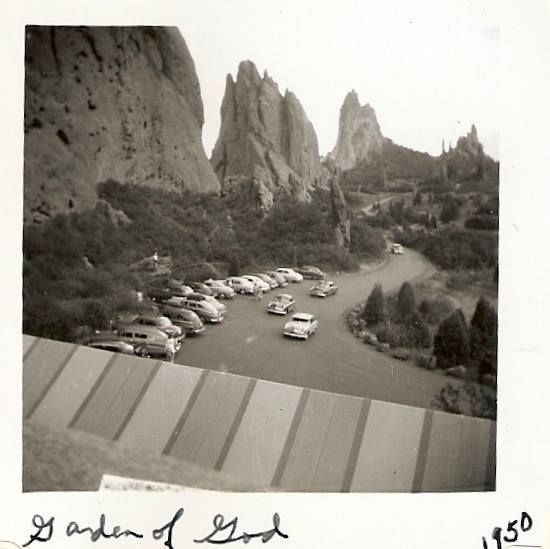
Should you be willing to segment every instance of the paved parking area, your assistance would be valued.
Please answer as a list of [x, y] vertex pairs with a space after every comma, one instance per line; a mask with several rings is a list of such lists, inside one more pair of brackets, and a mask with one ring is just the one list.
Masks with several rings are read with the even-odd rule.
[[372, 272], [349, 273], [331, 277], [339, 287], [338, 294], [325, 298], [314, 298], [307, 294], [313, 282], [306, 280], [301, 283], [288, 285], [282, 292], [293, 294], [297, 301], [297, 311], [313, 313], [319, 317], [319, 331], [307, 341], [283, 338], [282, 331], [287, 317], [267, 314], [266, 308], [270, 295], [278, 291], [267, 292], [260, 303], [252, 297], [239, 296], [227, 302], [228, 312], [225, 322], [220, 325], [208, 325], [204, 335], [186, 339], [176, 358], [178, 363], [314, 389], [429, 408], [433, 398], [450, 379], [441, 373], [428, 371], [379, 353], [352, 336], [344, 322], [344, 311], [368, 296], [374, 284], [380, 282], [386, 292], [396, 289], [405, 281], [432, 273], [434, 268], [420, 255], [408, 249], [403, 256], [391, 256], [386, 264]]

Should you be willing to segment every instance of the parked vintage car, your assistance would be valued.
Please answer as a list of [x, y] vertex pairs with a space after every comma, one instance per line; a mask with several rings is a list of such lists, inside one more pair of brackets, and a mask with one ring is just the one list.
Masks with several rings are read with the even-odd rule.
[[185, 297], [189, 301], [193, 301], [198, 302], [205, 301], [209, 303], [213, 306], [223, 315], [227, 312], [227, 307], [213, 297], [197, 293], [193, 293]]
[[298, 273], [302, 275], [304, 279], [320, 280], [325, 278], [325, 273], [317, 267], [308, 265], [293, 269]]
[[278, 283], [278, 287], [284, 287], [288, 286], [288, 282], [284, 276], [282, 274], [275, 271], [267, 271], [266, 274]]
[[162, 314], [170, 319], [173, 324], [180, 327], [187, 335], [196, 335], [205, 331], [204, 324], [196, 313], [190, 310], [172, 305], [163, 304], [161, 307]]
[[[190, 299], [187, 297], [174, 297], [164, 303], [167, 305], [187, 309], [196, 313], [203, 321], [211, 323], [219, 323], [223, 321], [224, 317], [222, 313], [216, 309], [217, 308], [205, 299]], [[201, 296], [202, 298], [206, 298], [206, 296]]]
[[137, 324], [130, 324], [130, 325], [119, 327], [115, 333], [118, 339], [134, 346], [137, 353], [143, 356], [158, 357], [171, 357], [177, 352], [175, 340], [156, 328]]
[[225, 284], [222, 280], [215, 280], [209, 279], [203, 283], [213, 292], [213, 296], [218, 299], [222, 298], [225, 299], [232, 299], [235, 295], [235, 290], [229, 286]]
[[134, 346], [123, 341], [118, 340], [114, 338], [112, 333], [110, 332], [108, 336], [94, 340], [88, 341], [87, 346], [97, 349], [104, 350], [117, 353], [132, 355], [136, 354]]
[[296, 338], [307, 339], [317, 331], [318, 325], [318, 321], [316, 317], [309, 313], [295, 313], [291, 320], [284, 325], [283, 335]]
[[338, 291], [338, 286], [332, 281], [322, 280], [310, 288], [309, 294], [317, 297], [327, 297], [336, 294]]
[[225, 279], [224, 283], [233, 289], [236, 293], [253, 295], [255, 291], [254, 284], [247, 280], [241, 277], [233, 277], [235, 276]]
[[295, 310], [296, 303], [292, 295], [288, 294], [278, 294], [267, 304], [267, 310], [269, 313], [286, 315], [286, 314]]
[[285, 277], [285, 279], [289, 282], [299, 282], [303, 281], [303, 277], [302, 275], [291, 268], [278, 268], [276, 271]]
[[176, 351], [179, 350], [182, 341], [185, 337], [185, 333], [177, 326], [173, 325], [170, 319], [160, 314], [150, 313], [142, 313], [138, 314], [132, 313], [119, 313], [111, 323], [112, 326], [116, 329], [132, 324], [154, 327], [165, 333], [170, 337], [175, 339], [176, 345]]
[[215, 297], [213, 292], [211, 288], [208, 287], [205, 283], [199, 282], [190, 282], [186, 285], [188, 286], [194, 291], [192, 292], [198, 293], [209, 296], [213, 296]]
[[269, 285], [270, 289], [274, 289], [274, 288], [278, 287], [278, 282], [270, 276], [265, 273], [252, 273], [252, 275], [259, 278], [263, 281]]
[[445, 375], [458, 378], [460, 379], [464, 379], [466, 377], [467, 373], [467, 368], [463, 365], [459, 365], [457, 366], [451, 367], [447, 369], [446, 368]]
[[243, 275], [240, 277], [252, 283], [255, 287], [260, 289], [263, 292], [267, 292], [271, 290], [271, 289], [270, 285], [257, 276], [253, 275]]

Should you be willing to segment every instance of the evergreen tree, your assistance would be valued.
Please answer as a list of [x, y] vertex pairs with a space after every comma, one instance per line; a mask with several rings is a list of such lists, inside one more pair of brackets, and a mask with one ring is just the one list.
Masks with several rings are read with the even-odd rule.
[[480, 366], [479, 370], [480, 376], [484, 373], [496, 373], [497, 353], [497, 315], [495, 311], [484, 296], [480, 296], [470, 323], [470, 338], [471, 356], [474, 360], [478, 361]]
[[434, 348], [433, 353], [437, 360], [437, 367], [443, 369], [458, 365], [466, 365], [470, 355], [470, 349], [468, 333], [464, 315], [461, 309], [457, 309], [442, 321], [434, 338]]
[[406, 280], [402, 285], [399, 291], [397, 299], [397, 311], [400, 318], [399, 319], [400, 321], [404, 321], [413, 314], [416, 310], [416, 301], [414, 291], [412, 285]]
[[458, 205], [456, 201], [452, 199], [448, 199], [443, 205], [440, 215], [440, 219], [442, 223], [447, 223], [456, 220], [459, 216], [460, 210]]
[[409, 330], [412, 336], [415, 348], [427, 348], [431, 346], [431, 335], [430, 330], [426, 322], [418, 312], [413, 312], [409, 319]]
[[240, 274], [240, 262], [238, 256], [234, 255], [235, 256], [232, 256], [229, 262], [228, 271], [228, 275], [231, 276], [239, 276]]
[[369, 327], [383, 321], [385, 317], [384, 296], [381, 284], [376, 283], [368, 298], [364, 308], [362, 317], [366, 322]]

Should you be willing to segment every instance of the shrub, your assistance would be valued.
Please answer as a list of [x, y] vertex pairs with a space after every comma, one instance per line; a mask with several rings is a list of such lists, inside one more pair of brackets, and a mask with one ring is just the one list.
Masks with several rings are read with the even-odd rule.
[[379, 343], [387, 343], [390, 347], [394, 348], [402, 346], [401, 343], [402, 339], [399, 327], [392, 324], [388, 323], [386, 324], [382, 324], [375, 329], [375, 334]]
[[420, 313], [427, 324], [436, 325], [444, 318], [450, 314], [454, 308], [453, 304], [446, 296], [438, 296], [431, 299], [423, 299], [418, 308], [419, 313]]
[[470, 325], [470, 337], [471, 357], [482, 365], [480, 374], [495, 374], [497, 369], [497, 314], [485, 297], [481, 296], [478, 301]]
[[77, 322], [81, 325], [87, 325], [95, 329], [101, 330], [102, 329], [107, 329], [113, 313], [112, 309], [103, 301], [97, 299], [94, 299], [84, 302], [82, 313]]
[[378, 282], [374, 287], [367, 299], [363, 312], [362, 317], [366, 322], [368, 326], [372, 326], [384, 321], [385, 317], [385, 311], [384, 296], [382, 287]]
[[448, 383], [434, 399], [432, 403], [434, 407], [449, 413], [472, 415], [472, 416], [496, 420], [497, 409], [497, 405], [494, 391], [470, 382], [459, 386]]
[[480, 216], [469, 217], [465, 222], [464, 226], [469, 229], [486, 230], [498, 230], [499, 226], [499, 222], [498, 218], [491, 215], [478, 215]]
[[470, 354], [470, 350], [468, 333], [463, 313], [461, 309], [457, 309], [443, 321], [442, 321], [434, 338], [433, 353], [437, 360], [437, 368], [444, 369], [458, 365], [467, 365]]
[[350, 231], [351, 237], [351, 241], [350, 252], [360, 257], [369, 259], [374, 258], [378, 258], [382, 256], [385, 250], [386, 244], [382, 233], [371, 226], [365, 218], [358, 218], [356, 217], [352, 219]]
[[239, 276], [241, 272], [240, 261], [238, 256], [234, 255], [235, 256], [232, 256], [229, 262], [228, 272], [228, 276]]
[[459, 229], [445, 229], [438, 233], [426, 234], [418, 232], [401, 231], [396, 234], [396, 240], [408, 247], [414, 248], [425, 255], [440, 268], [450, 270], [458, 270], [477, 269], [487, 267], [493, 267], [497, 264], [498, 250], [498, 239], [495, 233], [485, 233], [471, 232]]
[[405, 281], [401, 286], [397, 298], [397, 313], [402, 320], [405, 320], [411, 316], [415, 312], [416, 308], [416, 300], [413, 288], [409, 281]]
[[458, 204], [455, 200], [451, 199], [446, 201], [443, 205], [440, 215], [440, 221], [443, 223], [448, 223], [457, 219], [458, 219], [460, 213], [460, 209]]
[[414, 318], [410, 323], [406, 324], [384, 323], [377, 326], [374, 330], [377, 339], [382, 343], [387, 343], [393, 348], [399, 347], [404, 348], [428, 348], [431, 344], [431, 337], [430, 330], [421, 318]]

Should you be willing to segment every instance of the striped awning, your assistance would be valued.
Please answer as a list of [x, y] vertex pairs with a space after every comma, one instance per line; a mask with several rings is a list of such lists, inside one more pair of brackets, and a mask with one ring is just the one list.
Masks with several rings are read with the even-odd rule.
[[23, 414], [26, 421], [58, 429], [77, 430], [101, 437], [133, 450], [172, 457], [194, 463], [250, 485], [288, 491], [396, 492], [493, 490], [495, 486], [496, 423], [492, 421], [281, 384], [219, 372], [112, 353], [67, 343], [25, 336], [23, 367]]

